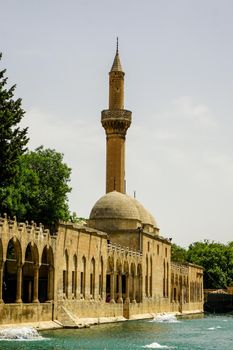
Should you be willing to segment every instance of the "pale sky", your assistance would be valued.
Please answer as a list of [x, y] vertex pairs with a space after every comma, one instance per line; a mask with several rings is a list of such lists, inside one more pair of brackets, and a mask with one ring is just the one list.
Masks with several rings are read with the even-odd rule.
[[22, 98], [26, 114], [22, 124], [29, 127], [30, 149], [43, 145], [63, 153], [65, 161], [72, 169], [72, 192], [70, 196], [70, 209], [80, 216], [88, 217], [93, 205], [105, 192], [105, 134], [100, 122], [101, 109], [108, 109], [108, 74], [114, 57], [116, 36], [119, 36], [119, 48], [122, 65], [125, 72], [125, 108], [133, 111], [133, 121], [127, 135], [126, 148], [126, 169], [127, 193], [131, 195], [136, 189], [137, 198], [156, 218], [163, 236], [173, 238], [173, 242], [185, 246], [192, 242], [205, 239], [220, 241], [224, 243], [233, 239], [233, 45], [233, 0], [97, 0], [0, 0], [1, 17], [0, 24], [0, 50], [4, 53], [0, 68], [6, 68], [10, 85], [17, 83], [16, 96]]

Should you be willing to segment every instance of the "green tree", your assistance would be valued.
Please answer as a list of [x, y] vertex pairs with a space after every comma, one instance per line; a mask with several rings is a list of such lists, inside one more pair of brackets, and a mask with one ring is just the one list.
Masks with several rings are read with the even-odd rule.
[[[8, 186], [12, 186], [15, 182], [19, 169], [19, 161], [20, 157], [26, 150], [26, 146], [28, 141], [27, 134], [27, 128], [20, 128], [19, 124], [25, 112], [21, 107], [21, 99], [14, 100], [13, 97], [16, 85], [14, 85], [9, 89], [6, 87], [7, 83], [7, 78], [5, 75], [6, 69], [0, 71], [0, 170], [0, 213], [6, 212], [10, 214], [7, 204], [7, 199], [10, 193]], [[0, 52], [0, 62], [2, 55]]]
[[203, 242], [196, 242], [190, 245], [188, 250], [187, 257], [189, 262], [194, 263], [200, 265], [204, 268], [204, 288], [213, 288], [215, 289], [224, 288], [231, 283], [232, 277], [229, 273], [229, 269], [232, 268], [233, 261], [232, 256], [233, 258], [232, 250], [230, 254], [230, 247], [220, 243], [212, 242], [206, 240]]
[[172, 244], [171, 251], [171, 259], [176, 262], [180, 262], [182, 263], [186, 261], [187, 261], [187, 251], [186, 249], [175, 244]]
[[45, 149], [41, 146], [34, 151], [30, 151], [20, 157], [20, 171], [17, 178], [17, 186], [13, 186], [9, 188], [10, 196], [8, 196], [8, 206], [13, 214], [17, 216], [18, 220], [32, 220], [38, 223], [42, 223], [48, 227], [52, 228], [57, 224], [59, 220], [69, 220], [70, 215], [68, 205], [68, 200], [67, 196], [71, 189], [69, 185], [71, 170], [63, 161], [63, 154], [51, 149]]

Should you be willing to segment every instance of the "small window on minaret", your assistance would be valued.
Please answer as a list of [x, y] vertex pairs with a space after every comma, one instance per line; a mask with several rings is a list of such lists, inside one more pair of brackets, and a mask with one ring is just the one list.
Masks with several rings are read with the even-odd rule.
[[148, 253], [150, 250], [150, 242], [148, 242]]

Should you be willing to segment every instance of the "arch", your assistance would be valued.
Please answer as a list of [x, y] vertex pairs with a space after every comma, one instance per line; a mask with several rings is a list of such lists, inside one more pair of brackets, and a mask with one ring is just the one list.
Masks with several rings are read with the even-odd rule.
[[170, 289], [171, 287], [170, 294], [170, 301], [173, 302], [174, 300], [174, 274], [172, 271], [171, 276], [171, 282]]
[[164, 258], [163, 265], [163, 297], [166, 297], [166, 267], [165, 260]]
[[80, 273], [80, 288], [81, 298], [85, 298], [86, 281], [86, 258], [84, 255], [81, 260]]
[[138, 263], [137, 266], [137, 273], [138, 275], [142, 275], [142, 267], [141, 263]]
[[76, 253], [73, 257], [72, 272], [72, 294], [73, 298], [77, 298], [77, 256]]
[[94, 256], [91, 260], [90, 269], [90, 297], [94, 299], [95, 297], [95, 261]]
[[142, 267], [141, 263], [138, 263], [137, 266], [137, 287], [136, 296], [136, 300], [139, 304], [142, 300], [142, 292], [143, 280]]
[[16, 237], [13, 237], [8, 243], [6, 256], [6, 260], [4, 265], [3, 282], [3, 299], [5, 303], [22, 302], [22, 259], [22, 251], [20, 243]]
[[69, 280], [68, 282], [69, 274], [69, 257], [67, 249], [66, 249], [64, 254], [63, 265], [63, 298], [68, 298], [68, 286]]
[[130, 272], [132, 275], [136, 275], [136, 267], [134, 262], [131, 262], [130, 268]]
[[169, 268], [170, 269], [169, 263], [167, 260], [166, 273], [167, 271], [166, 278], [166, 297], [169, 297], [169, 276], [170, 272]]
[[174, 284], [174, 273], [171, 273], [171, 283]]
[[118, 258], [116, 262], [116, 269], [118, 273], [122, 273], [122, 263], [120, 259]]
[[53, 299], [54, 291], [54, 260], [52, 248], [49, 246], [45, 246], [42, 253], [41, 262], [39, 270], [39, 301], [42, 302], [48, 301]]
[[[107, 265], [106, 282], [106, 302], [109, 302], [111, 299], [111, 291], [112, 287], [114, 288], [114, 286], [113, 285], [111, 288], [111, 276], [114, 272], [114, 258], [111, 256], [109, 256], [107, 260]], [[113, 276], [112, 278], [114, 279]]]
[[181, 304], [182, 302], [183, 296], [183, 292], [182, 283], [183, 279], [181, 275], [179, 276], [178, 287], [178, 300]]
[[99, 297], [102, 298], [103, 298], [103, 289], [104, 273], [104, 267], [103, 258], [101, 255], [100, 262], [99, 277]]
[[108, 274], [109, 272], [113, 272], [114, 270], [114, 258], [110, 256], [109, 255], [107, 262], [107, 270]]
[[39, 256], [38, 249], [34, 242], [30, 242], [27, 246], [26, 248], [24, 261], [22, 273], [22, 282], [23, 280], [22, 287], [22, 299], [24, 303], [38, 302], [38, 278], [39, 260]]
[[124, 263], [123, 270], [125, 274], [129, 274], [129, 264], [127, 260], [125, 260]]
[[153, 283], [152, 282], [153, 270], [153, 266], [152, 257], [150, 257], [150, 267], [149, 282], [149, 296], [152, 297], [152, 287]]
[[148, 256], [146, 256], [146, 260], [145, 273], [145, 294], [147, 298], [149, 296], [149, 292], [148, 285], [149, 284], [148, 281], [148, 271], [149, 273], [148, 268], [149, 268], [148, 263]]

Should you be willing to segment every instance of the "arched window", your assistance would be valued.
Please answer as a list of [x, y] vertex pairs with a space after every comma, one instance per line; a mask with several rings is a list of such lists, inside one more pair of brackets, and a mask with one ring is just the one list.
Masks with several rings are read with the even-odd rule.
[[175, 284], [174, 277], [174, 273], [171, 273], [171, 288], [170, 286], [171, 290], [171, 297], [170, 301], [173, 302], [175, 300], [174, 297], [174, 282]]
[[63, 265], [63, 296], [64, 298], [68, 298], [68, 286], [69, 280], [68, 282], [69, 270], [69, 258], [67, 250], [65, 250]]
[[77, 296], [77, 257], [75, 254], [73, 257], [72, 275], [72, 295], [75, 299]]
[[99, 294], [100, 298], [103, 298], [103, 272], [104, 274], [103, 265], [103, 258], [101, 255], [100, 264], [99, 279]]
[[85, 298], [85, 289], [86, 273], [86, 259], [83, 255], [81, 262], [80, 273], [80, 288], [81, 298]]
[[150, 259], [150, 285], [149, 289], [150, 293], [150, 297], [152, 297], [152, 281], [153, 271], [152, 256]]
[[95, 260], [93, 257], [91, 261], [90, 272], [90, 294], [91, 298], [95, 299]]
[[[114, 262], [112, 257], [108, 257], [107, 264], [106, 282], [106, 302], [110, 302], [111, 298], [111, 292], [113, 296], [115, 291], [111, 290], [111, 275], [113, 274], [114, 270]], [[112, 287], [115, 289], [115, 286]]]
[[137, 265], [137, 270], [138, 282], [137, 287], [136, 300], [138, 303], [142, 301], [142, 265], [140, 264]]
[[148, 257], [146, 257], [146, 261], [145, 274], [145, 293], [147, 297], [149, 296], [148, 285]]
[[53, 299], [54, 291], [54, 261], [52, 248], [48, 246], [45, 246], [43, 250], [39, 272], [39, 301], [42, 302], [49, 301]]
[[167, 269], [166, 284], [166, 297], [170, 296], [169, 295], [169, 264], [167, 261]]
[[166, 266], [165, 261], [164, 259], [163, 266], [163, 296], [166, 297]]

